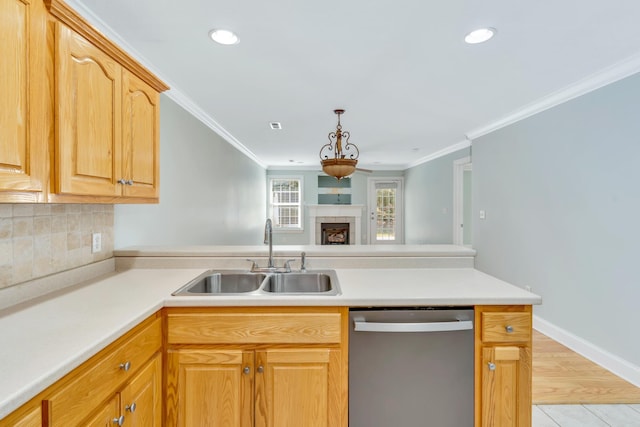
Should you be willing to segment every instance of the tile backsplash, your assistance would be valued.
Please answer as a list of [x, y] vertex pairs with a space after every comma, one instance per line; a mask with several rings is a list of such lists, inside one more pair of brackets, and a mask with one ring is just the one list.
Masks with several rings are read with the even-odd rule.
[[[0, 288], [6, 288], [13, 285], [109, 258], [113, 256], [113, 235], [114, 213], [113, 205], [89, 204], [0, 204]], [[101, 233], [102, 250], [95, 253], [91, 252], [92, 233]]]

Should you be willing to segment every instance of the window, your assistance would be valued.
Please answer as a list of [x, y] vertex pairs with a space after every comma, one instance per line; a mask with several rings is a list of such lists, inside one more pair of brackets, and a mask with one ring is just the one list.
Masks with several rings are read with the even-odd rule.
[[270, 179], [270, 205], [269, 210], [275, 230], [302, 230], [302, 178], [281, 177]]

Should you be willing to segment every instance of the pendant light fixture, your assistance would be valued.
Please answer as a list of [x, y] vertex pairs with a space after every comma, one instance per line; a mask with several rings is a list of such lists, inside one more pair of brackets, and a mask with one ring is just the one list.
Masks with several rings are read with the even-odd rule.
[[321, 149], [319, 154], [321, 161], [322, 169], [327, 175], [332, 176], [339, 180], [351, 174], [355, 171], [359, 154], [359, 150], [357, 146], [348, 142], [351, 133], [342, 130], [340, 116], [346, 111], [342, 109], [337, 109], [333, 112], [338, 115], [338, 121], [336, 131], [328, 134], [329, 143], [325, 144]]

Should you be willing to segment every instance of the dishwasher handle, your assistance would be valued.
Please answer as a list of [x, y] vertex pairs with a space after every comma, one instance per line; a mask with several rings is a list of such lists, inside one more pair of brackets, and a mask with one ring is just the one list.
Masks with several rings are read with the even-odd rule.
[[370, 322], [359, 320], [354, 321], [354, 331], [369, 332], [443, 332], [452, 331], [473, 330], [473, 322], [470, 320], [460, 320], [441, 322], [400, 323]]

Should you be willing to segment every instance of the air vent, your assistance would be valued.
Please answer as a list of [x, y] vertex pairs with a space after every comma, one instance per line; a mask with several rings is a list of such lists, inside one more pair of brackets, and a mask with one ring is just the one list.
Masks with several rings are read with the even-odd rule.
[[276, 130], [278, 130], [282, 129], [282, 126], [280, 122], [270, 122], [269, 126], [270, 124], [271, 129]]

